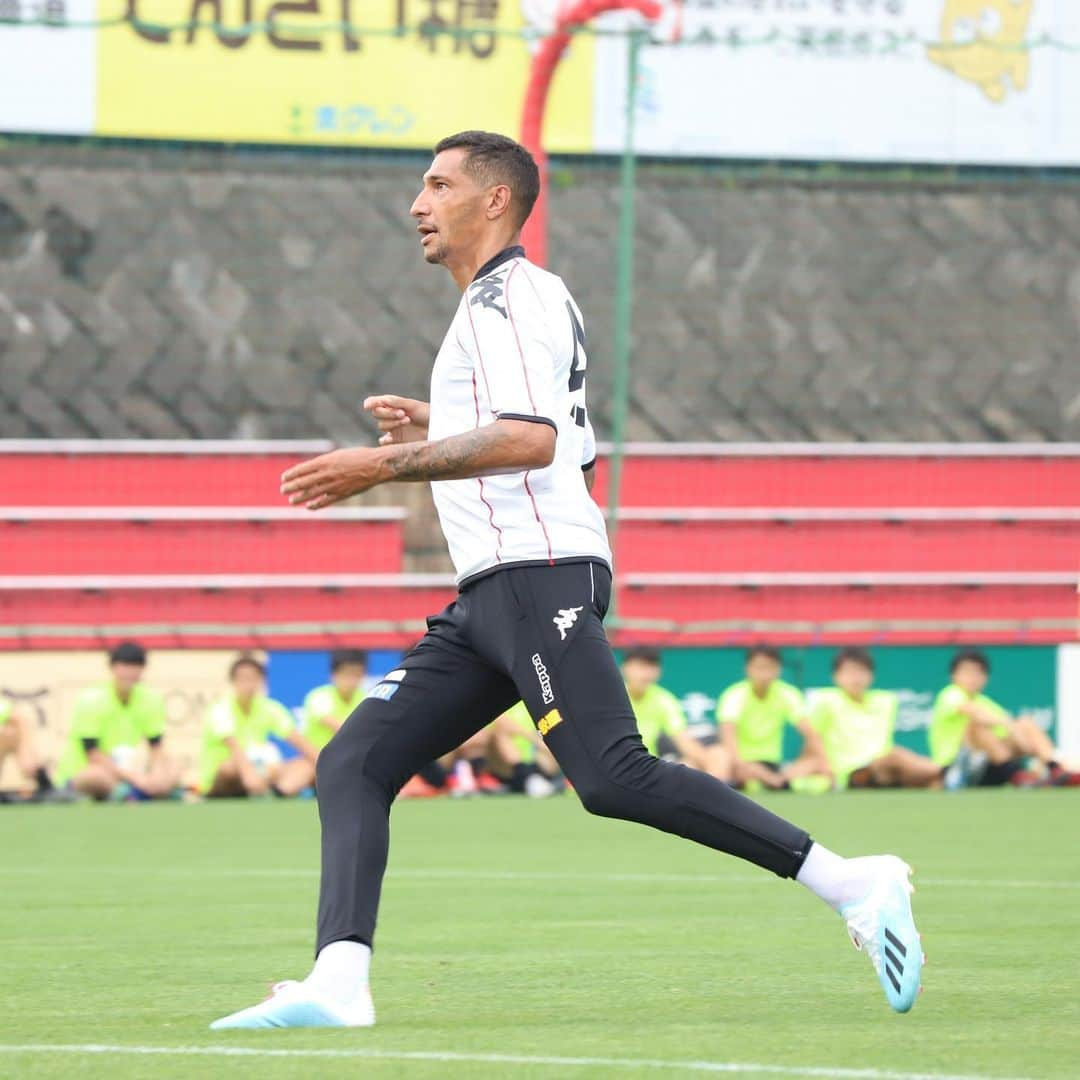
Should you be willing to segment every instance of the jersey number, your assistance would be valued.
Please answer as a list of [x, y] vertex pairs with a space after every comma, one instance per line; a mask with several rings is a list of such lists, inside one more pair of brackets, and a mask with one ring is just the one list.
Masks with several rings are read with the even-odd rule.
[[[585, 331], [571, 304], [568, 300], [566, 305], [571, 321], [574, 340], [574, 349], [568, 384], [568, 389], [572, 393], [583, 389], [585, 381], [586, 358], [585, 351]], [[584, 405], [575, 404], [570, 412], [577, 426], [586, 427], [586, 409]]]

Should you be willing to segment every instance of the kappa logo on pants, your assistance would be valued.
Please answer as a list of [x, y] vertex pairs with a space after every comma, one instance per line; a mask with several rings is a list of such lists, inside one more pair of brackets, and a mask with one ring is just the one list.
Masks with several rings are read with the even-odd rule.
[[551, 704], [554, 700], [554, 696], [548, 671], [539, 653], [535, 653], [531, 658], [534, 668], [538, 677], [542, 695], [543, 704]]
[[579, 606], [577, 607], [559, 609], [558, 614], [553, 617], [553, 622], [560, 632], [560, 640], [565, 640], [568, 632], [577, 621], [578, 613], [582, 611], [583, 607]]

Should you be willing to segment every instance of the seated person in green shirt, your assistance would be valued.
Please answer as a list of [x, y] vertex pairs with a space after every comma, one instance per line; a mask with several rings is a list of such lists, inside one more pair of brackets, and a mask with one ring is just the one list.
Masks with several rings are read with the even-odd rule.
[[[823, 754], [820, 736], [808, 721], [803, 696], [795, 686], [781, 680], [782, 656], [776, 648], [762, 644], [747, 649], [745, 665], [746, 678], [728, 687], [719, 698], [716, 714], [723, 744], [731, 764], [731, 782], [740, 788], [756, 780], [770, 789], [786, 788], [793, 778], [817, 774]], [[803, 737], [804, 752], [798, 761], [786, 767], [781, 763], [785, 725], [795, 727]]]
[[1026, 769], [1027, 758], [1035, 758], [1046, 767], [1046, 780], [1055, 785], [1071, 786], [1080, 785], [1080, 775], [1063, 769], [1059, 761], [1060, 753], [1046, 733], [1030, 717], [1011, 718], [1004, 708], [983, 693], [989, 678], [990, 665], [986, 655], [977, 650], [963, 650], [954, 655], [950, 665], [951, 683], [938, 694], [934, 705], [929, 734], [931, 756], [938, 765], [950, 767], [949, 786], [995, 786], [1011, 783], [1022, 787], [1041, 782], [1042, 776]]
[[276, 785], [279, 792], [287, 796], [295, 795], [315, 783], [315, 768], [318, 754], [364, 698], [363, 684], [367, 671], [367, 654], [360, 649], [338, 649], [330, 654], [330, 683], [311, 690], [305, 698], [301, 712], [300, 755], [283, 763]]
[[844, 648], [836, 655], [833, 665], [834, 687], [818, 691], [812, 698], [810, 721], [821, 736], [825, 759], [821, 765], [838, 788], [941, 787], [943, 770], [927, 757], [893, 744], [898, 701], [897, 696], [889, 691], [871, 689], [874, 676], [874, 660], [864, 648]]
[[140, 644], [128, 641], [118, 645], [109, 652], [110, 681], [82, 692], [75, 702], [69, 739], [58, 766], [56, 777], [58, 784], [70, 784], [75, 791], [100, 801], [121, 794], [127, 787], [134, 795], [149, 798], [168, 797], [181, 779], [179, 765], [166, 755], [163, 744], [166, 719], [163, 698], [141, 682], [147, 662], [147, 653]]
[[284, 705], [268, 697], [265, 690], [266, 667], [256, 656], [245, 654], [234, 660], [229, 669], [230, 692], [213, 704], [207, 712], [202, 755], [201, 790], [209, 797], [229, 797], [283, 793], [275, 787], [282, 768], [281, 752], [270, 739], [271, 734], [290, 743], [303, 753], [306, 741], [297, 729], [292, 715]]
[[707, 745], [692, 736], [687, 729], [687, 719], [681, 704], [673, 694], [658, 684], [662, 669], [660, 651], [649, 647], [634, 647], [626, 652], [621, 667], [622, 674], [640, 735], [648, 751], [655, 756], [674, 751], [682, 763], [726, 781], [731, 779], [730, 763], [726, 750], [716, 742]]
[[[0, 696], [0, 770], [7, 756], [13, 755], [17, 766], [25, 782], [31, 799], [35, 801], [51, 800], [55, 797], [53, 785], [35, 747], [31, 718], [24, 706]], [[29, 784], [34, 784], [34, 789], [30, 791]]]
[[561, 789], [552, 781], [560, 775], [558, 765], [535, 726], [524, 702], [520, 702], [498, 717], [485, 731], [489, 733], [485, 754], [488, 771], [505, 783], [511, 792], [537, 798], [551, 796]]

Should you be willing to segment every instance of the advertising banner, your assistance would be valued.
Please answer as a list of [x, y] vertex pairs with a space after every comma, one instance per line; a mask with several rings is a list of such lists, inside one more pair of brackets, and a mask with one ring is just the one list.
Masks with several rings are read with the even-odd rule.
[[[1033, 165], [1080, 165], [1080, 133], [1075, 104], [1080, 101], [1080, 69], [1074, 48], [1080, 43], [1080, 5], [1071, 0], [686, 0], [664, 22], [665, 36], [680, 35], [681, 44], [659, 43], [643, 48], [637, 89], [636, 148], [642, 154], [740, 158]], [[599, 41], [597, 52], [595, 150], [616, 153], [623, 145], [627, 42], [610, 36]]]
[[[246, 0], [129, 0], [130, 22], [99, 33], [97, 134], [193, 140], [351, 145], [427, 149], [444, 136], [469, 127], [517, 133], [531, 57], [528, 42], [516, 33], [528, 23], [517, 0]], [[546, 138], [553, 150], [583, 152], [591, 150], [592, 39], [580, 39], [565, 58], [549, 104]], [[117, 0], [98, 0], [101, 18], [116, 14]]]
[[[923, 754], [927, 750], [926, 733], [935, 696], [948, 682], [948, 667], [955, 648], [936, 646], [884, 646], [871, 649], [876, 666], [875, 686], [898, 693], [899, 702], [897, 742]], [[1057, 648], [1053, 646], [988, 646], [983, 649], [993, 669], [986, 692], [1014, 715], [1027, 715], [1055, 735], [1057, 716]], [[717, 697], [727, 686], [743, 677], [744, 649], [680, 648], [665, 650], [662, 683], [681, 699], [692, 725], [714, 724]], [[836, 648], [785, 648], [784, 678], [806, 692], [831, 685], [831, 665]], [[791, 757], [798, 753], [799, 737], [790, 733], [785, 752]]]
[[95, 101], [97, 31], [90, 26], [96, 16], [96, 0], [0, 0], [0, 131], [54, 134], [88, 134], [94, 129]]
[[[59, 757], [69, 731], [74, 701], [82, 690], [109, 680], [105, 652], [44, 651], [0, 653], [0, 695], [21, 704], [29, 711], [35, 730], [35, 742], [50, 769]], [[230, 650], [182, 650], [151, 650], [143, 681], [164, 696], [168, 723], [165, 740], [169, 753], [183, 765], [185, 778], [195, 777], [206, 709], [227, 687], [227, 668], [237, 653]], [[0, 777], [0, 789], [15, 786], [17, 775], [12, 761], [7, 761]]]

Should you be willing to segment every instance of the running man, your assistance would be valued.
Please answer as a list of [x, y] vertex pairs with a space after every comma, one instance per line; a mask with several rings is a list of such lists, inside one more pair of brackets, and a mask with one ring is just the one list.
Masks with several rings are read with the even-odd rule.
[[586, 406], [587, 363], [582, 315], [560, 278], [528, 262], [517, 238], [541, 188], [538, 170], [527, 150], [505, 136], [470, 130], [440, 141], [412, 209], [425, 261], [446, 267], [463, 295], [432, 371], [430, 403], [384, 394], [364, 401], [384, 433], [377, 448], [338, 449], [293, 467], [283, 475], [282, 491], [291, 504], [317, 510], [389, 481], [429, 482], [456, 570], [460, 593], [445, 611], [428, 619], [428, 632], [390, 677], [377, 684], [318, 757], [317, 790], [322, 830], [322, 869], [315, 965], [307, 980], [279, 983], [267, 1001], [214, 1022], [213, 1028], [368, 1026], [376, 1021], [367, 975], [388, 848], [390, 806], [401, 786], [427, 762], [443, 756], [520, 699], [588, 812], [639, 822], [753, 862], [783, 878], [795, 878], [841, 914], [855, 940], [870, 953], [888, 1001], [899, 1012], [912, 1008], [919, 985], [923, 957], [909, 902], [909, 867], [896, 856], [840, 858], [797, 828], [703, 772], [659, 760], [646, 751], [602, 623], [612, 593], [611, 559], [602, 513], [590, 497], [595, 446]]

